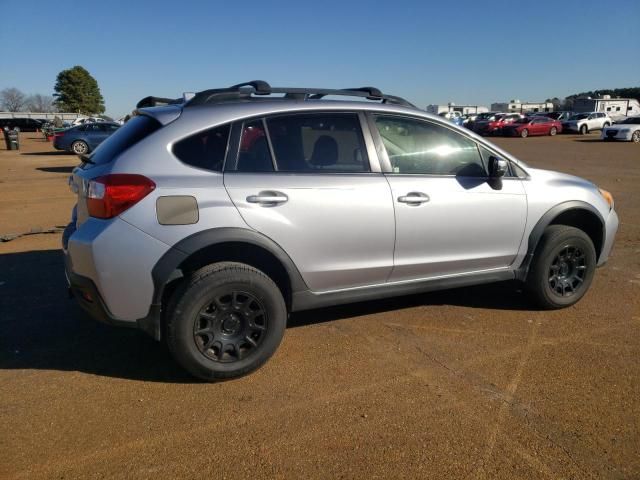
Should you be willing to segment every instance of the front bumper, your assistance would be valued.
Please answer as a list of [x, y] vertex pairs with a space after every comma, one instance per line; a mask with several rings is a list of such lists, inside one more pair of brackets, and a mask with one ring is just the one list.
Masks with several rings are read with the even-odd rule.
[[616, 212], [613, 208], [609, 213], [609, 216], [605, 220], [605, 237], [604, 242], [598, 261], [597, 266], [601, 266], [606, 263], [611, 253], [615, 239], [619, 224], [619, 219]]
[[604, 128], [601, 133], [601, 140], [615, 140], [630, 141], [632, 134], [630, 130], [624, 132], [618, 129], [608, 129]]

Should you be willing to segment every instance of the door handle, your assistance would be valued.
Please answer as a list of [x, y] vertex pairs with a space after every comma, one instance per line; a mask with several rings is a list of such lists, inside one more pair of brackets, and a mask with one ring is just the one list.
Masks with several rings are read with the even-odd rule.
[[286, 195], [279, 192], [268, 191], [266, 192], [261, 192], [256, 195], [251, 195], [246, 198], [247, 202], [265, 205], [275, 205], [287, 202], [288, 198]]
[[421, 192], [411, 192], [406, 195], [398, 197], [398, 202], [405, 203], [412, 205], [419, 205], [430, 201], [430, 197], [426, 194]]

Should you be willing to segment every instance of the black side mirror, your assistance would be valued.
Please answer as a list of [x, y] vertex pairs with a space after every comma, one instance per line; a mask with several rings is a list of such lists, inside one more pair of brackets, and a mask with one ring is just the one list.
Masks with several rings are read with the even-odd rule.
[[507, 173], [508, 169], [508, 164], [506, 160], [494, 156], [490, 156], [488, 164], [489, 172], [489, 176], [492, 178], [498, 178], [503, 177]]

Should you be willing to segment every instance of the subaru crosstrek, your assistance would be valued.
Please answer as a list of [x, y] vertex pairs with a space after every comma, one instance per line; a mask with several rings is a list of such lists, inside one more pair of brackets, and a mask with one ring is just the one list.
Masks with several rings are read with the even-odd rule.
[[[520, 280], [539, 308], [562, 308], [576, 303], [590, 287], [596, 267], [607, 262], [618, 225], [612, 196], [588, 181], [573, 176], [532, 168], [474, 133], [419, 110], [399, 97], [385, 95], [373, 87], [341, 90], [272, 88], [265, 82], [257, 81], [226, 88], [209, 90], [176, 100], [148, 97], [140, 102], [137, 114], [76, 167], [69, 180], [78, 200], [63, 238], [66, 272], [70, 288], [80, 305], [97, 318], [112, 325], [135, 326], [166, 342], [177, 361], [193, 375], [208, 380], [240, 376], [258, 368], [274, 353], [282, 339], [289, 313], [319, 307], [505, 280]], [[335, 100], [347, 96], [360, 101]]]

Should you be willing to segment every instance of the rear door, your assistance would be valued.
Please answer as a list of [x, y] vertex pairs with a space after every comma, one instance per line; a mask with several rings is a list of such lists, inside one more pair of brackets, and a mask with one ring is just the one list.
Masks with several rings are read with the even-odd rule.
[[224, 181], [229, 195], [248, 225], [278, 243], [292, 259], [311, 290], [324, 291], [385, 282], [392, 269], [395, 231], [393, 206], [388, 184], [376, 161], [370, 162], [362, 130], [362, 114], [350, 112], [307, 112], [270, 116], [246, 121], [234, 126], [236, 140], [225, 166]]

